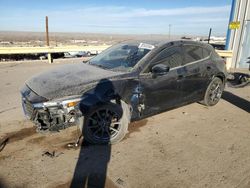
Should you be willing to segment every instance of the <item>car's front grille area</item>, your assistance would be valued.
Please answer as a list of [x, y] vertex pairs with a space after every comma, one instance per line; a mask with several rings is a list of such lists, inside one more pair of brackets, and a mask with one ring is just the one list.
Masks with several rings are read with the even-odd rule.
[[25, 114], [28, 118], [32, 118], [33, 112], [34, 114], [34, 109], [32, 103], [30, 102], [25, 98], [22, 99], [23, 109]]

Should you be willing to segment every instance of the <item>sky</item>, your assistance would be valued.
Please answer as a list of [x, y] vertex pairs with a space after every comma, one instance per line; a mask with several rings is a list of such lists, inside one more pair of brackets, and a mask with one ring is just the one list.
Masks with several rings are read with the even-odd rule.
[[45, 29], [45, 16], [49, 16], [49, 30], [52, 32], [74, 32], [97, 33], [130, 34], [168, 34], [170, 25], [171, 34], [182, 35], [207, 35], [209, 28], [213, 28], [213, 35], [222, 36], [226, 35], [231, 6], [231, 0], [119, 0], [31, 0], [0, 0], [0, 31], [32, 31], [43, 32]]

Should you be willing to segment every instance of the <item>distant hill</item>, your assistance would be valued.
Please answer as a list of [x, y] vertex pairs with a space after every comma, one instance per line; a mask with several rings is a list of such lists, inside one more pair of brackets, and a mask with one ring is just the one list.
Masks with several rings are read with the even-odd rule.
[[[161, 40], [168, 39], [168, 35], [161, 35], [157, 34], [147, 35], [131, 35], [113, 34], [109, 34], [87, 33], [70, 33], [56, 32], [52, 32], [48, 35], [50, 35], [50, 41], [51, 41], [59, 43], [71, 43], [75, 41], [77, 42], [81, 41], [84, 42], [84, 41], [88, 42], [95, 41], [99, 43], [112, 43], [125, 40], [134, 39], [150, 39]], [[37, 41], [44, 42], [45, 40], [45, 32], [31, 32], [9, 31], [0, 31], [0, 41], [5, 42], [32, 42]], [[173, 36], [172, 34], [171, 38], [174, 39], [178, 39], [182, 37], [180, 36]]]

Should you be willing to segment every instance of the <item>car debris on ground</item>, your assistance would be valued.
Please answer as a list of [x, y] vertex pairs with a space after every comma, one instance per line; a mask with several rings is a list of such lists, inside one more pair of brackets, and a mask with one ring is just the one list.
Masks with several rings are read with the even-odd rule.
[[52, 158], [57, 157], [65, 153], [61, 152], [57, 153], [54, 151], [50, 152], [48, 151], [44, 151], [42, 155], [43, 156], [47, 156]]
[[250, 74], [243, 73], [239, 72], [233, 72], [235, 73], [230, 73], [227, 79], [228, 83], [227, 81], [229, 87], [240, 88], [240, 87], [244, 87], [250, 84]]

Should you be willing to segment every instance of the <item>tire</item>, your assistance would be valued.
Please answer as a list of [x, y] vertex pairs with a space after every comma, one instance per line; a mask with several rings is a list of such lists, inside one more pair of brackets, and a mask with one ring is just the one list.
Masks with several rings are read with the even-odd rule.
[[112, 103], [107, 104], [91, 109], [89, 113], [83, 117], [82, 116], [79, 120], [79, 127], [83, 135], [84, 139], [88, 142], [92, 144], [114, 144], [122, 140], [126, 134], [128, 129], [128, 125], [130, 121], [130, 114], [128, 105], [124, 102], [122, 100], [120, 105]]
[[224, 86], [223, 82], [220, 78], [216, 77], [210, 82], [210, 83], [208, 87], [207, 88], [203, 101], [201, 101], [202, 104], [208, 106], [213, 106], [217, 104], [221, 98], [222, 94], [224, 90]]

